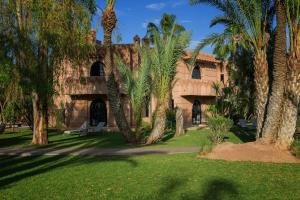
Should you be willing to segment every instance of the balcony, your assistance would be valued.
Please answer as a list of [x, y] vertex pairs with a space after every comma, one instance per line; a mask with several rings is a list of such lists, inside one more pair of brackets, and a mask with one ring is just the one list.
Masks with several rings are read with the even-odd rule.
[[81, 95], [100, 94], [107, 94], [107, 89], [105, 79], [104, 77], [96, 76], [92, 77], [88, 77], [74, 78], [70, 77], [65, 80], [65, 94], [70, 95]]
[[213, 81], [204, 80], [200, 80], [190, 79], [188, 80], [180, 79], [176, 81], [174, 86], [173, 93], [176, 93], [180, 95], [181, 96], [216, 96], [216, 92], [215, 91], [212, 87]]

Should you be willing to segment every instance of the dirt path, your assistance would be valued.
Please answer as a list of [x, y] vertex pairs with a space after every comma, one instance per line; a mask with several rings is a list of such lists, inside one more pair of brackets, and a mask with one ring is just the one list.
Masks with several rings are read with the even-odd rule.
[[246, 143], [242, 144], [235, 144], [227, 142], [219, 145], [211, 152], [205, 155], [198, 157], [204, 158], [224, 160], [235, 161], [256, 161], [261, 162], [284, 163], [300, 163], [300, 159], [299, 159], [294, 156], [288, 151], [283, 151], [276, 148], [272, 145], [264, 145], [259, 143], [253, 142]]

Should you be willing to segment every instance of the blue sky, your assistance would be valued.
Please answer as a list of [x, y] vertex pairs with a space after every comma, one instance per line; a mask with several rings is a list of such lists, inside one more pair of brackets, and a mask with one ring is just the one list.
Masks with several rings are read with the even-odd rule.
[[[147, 23], [151, 22], [158, 23], [164, 13], [175, 14], [177, 17], [177, 23], [181, 24], [188, 30], [192, 30], [192, 39], [190, 47], [191, 49], [202, 39], [209, 34], [222, 31], [222, 26], [217, 26], [212, 28], [208, 27], [212, 18], [219, 14], [218, 10], [203, 4], [193, 6], [189, 5], [188, 0], [117, 0], [115, 9], [118, 19], [117, 32], [122, 38], [121, 43], [132, 43], [133, 37], [137, 34], [141, 37], [145, 36]], [[94, 17], [93, 23], [93, 27], [98, 29], [97, 36], [97, 40], [103, 40], [102, 26], [99, 27], [101, 10], [98, 15]], [[97, 0], [97, 6], [103, 10], [105, 0]], [[203, 52], [210, 53], [212, 52], [212, 47], [208, 47], [202, 50]]]

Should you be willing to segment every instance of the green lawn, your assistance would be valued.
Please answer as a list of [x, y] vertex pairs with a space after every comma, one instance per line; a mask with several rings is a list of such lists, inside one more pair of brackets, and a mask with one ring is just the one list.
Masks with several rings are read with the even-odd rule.
[[300, 164], [266, 164], [247, 162], [236, 162], [216, 161], [196, 158], [196, 154], [178, 154], [176, 155], [154, 155], [127, 157], [82, 157], [66, 156], [16, 157], [0, 157], [0, 195], [2, 200], [11, 199], [49, 200], [58, 199], [81, 199], [86, 200], [93, 199], [97, 200], [132, 199], [140, 200], [144, 199], [197, 200], [224, 200], [228, 199], [249, 200], [271, 200], [300, 199], [299, 185], [300, 181]]
[[[93, 199], [97, 200], [132, 199], [142, 200], [146, 199], [153, 200], [157, 199], [184, 200], [229, 200], [233, 199], [242, 200], [256, 200], [265, 199], [292, 200], [300, 199], [300, 164], [276, 164], [249, 162], [232, 162], [201, 159], [197, 158], [195, 154], [177, 154], [173, 155], [118, 156], [104, 157], [82, 156], [38, 156], [32, 157], [0, 156], [0, 199], [34, 200], [47, 199], [70, 199], [74, 200], [81, 199], [86, 200]], [[68, 135], [53, 132], [49, 133], [50, 144], [44, 147], [97, 147], [101, 148], [110, 147], [129, 147], [124, 141], [121, 135], [117, 133], [107, 133], [81, 137], [77, 135]], [[165, 147], [202, 146], [208, 144], [207, 135], [209, 130], [204, 129], [197, 131], [190, 131], [184, 136], [176, 138], [165, 137], [163, 142], [150, 147]], [[19, 132], [0, 135], [0, 147], [23, 147], [30, 146], [32, 132], [27, 129], [20, 129]], [[241, 129], [235, 128], [227, 136], [226, 140], [237, 143], [253, 140], [253, 131], [248, 131]]]
[[[129, 147], [144, 146], [142, 145], [132, 145], [126, 144], [123, 138], [120, 133], [98, 133], [91, 135], [86, 136], [72, 135], [65, 134], [54, 132], [49, 132], [49, 144], [41, 147], [64, 147], [68, 148], [87, 147], [97, 147], [101, 148], [122, 147]], [[151, 145], [151, 149], [153, 147], [195, 147], [202, 146], [207, 143], [208, 143], [207, 136], [209, 132], [208, 128], [196, 131], [188, 131], [186, 135], [180, 137], [174, 138], [170, 136], [166, 136], [161, 142], [155, 145]], [[32, 131], [28, 129], [19, 129], [14, 133], [8, 133], [0, 135], [0, 147], [22, 147], [31, 146], [30, 144], [32, 137]], [[226, 135], [228, 141], [237, 143], [241, 143], [243, 138], [241, 136], [241, 139], [231, 132]]]

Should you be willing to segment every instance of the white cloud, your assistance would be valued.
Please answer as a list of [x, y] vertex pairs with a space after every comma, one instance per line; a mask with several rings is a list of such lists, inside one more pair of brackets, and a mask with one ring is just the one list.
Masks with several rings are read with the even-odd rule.
[[172, 5], [173, 8], [184, 5], [186, 2], [182, 0], [180, 1], [174, 2]]
[[148, 24], [147, 22], [143, 22], [142, 24], [142, 28], [146, 29]]
[[166, 5], [165, 3], [161, 2], [159, 3], [155, 3], [146, 5], [146, 8], [149, 9], [155, 10], [159, 10], [163, 9]]
[[157, 25], [159, 25], [160, 21], [160, 19], [157, 19], [157, 18], [153, 20], [148, 20], [143, 22], [142, 25], [143, 28], [147, 28], [148, 24], [151, 22]]
[[192, 50], [196, 49], [196, 48], [200, 42], [201, 41], [196, 40], [193, 40], [190, 42], [190, 46], [187, 48]]

